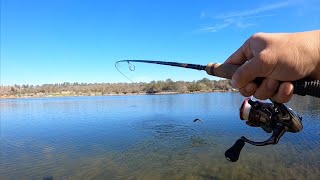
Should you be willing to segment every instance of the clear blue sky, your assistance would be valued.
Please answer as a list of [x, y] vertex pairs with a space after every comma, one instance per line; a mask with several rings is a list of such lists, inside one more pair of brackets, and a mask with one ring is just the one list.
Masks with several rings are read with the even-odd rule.
[[[123, 59], [149, 59], [179, 61], [193, 63], [206, 64], [210, 62], [222, 62], [233, 52], [249, 37], [256, 32], [290, 32], [320, 29], [320, 2], [315, 0], [264, 1], [232, 0], [224, 1], [202, 0], [161, 0], [155, 1], [145, 0], [8, 0], [1, 0], [1, 85], [58, 83], [67, 82], [130, 82], [114, 69], [114, 62]], [[204, 72], [156, 66], [147, 66], [135, 63], [137, 70], [129, 75], [135, 81], [144, 81], [170, 78], [174, 80], [196, 80], [204, 77], [211, 78]]]

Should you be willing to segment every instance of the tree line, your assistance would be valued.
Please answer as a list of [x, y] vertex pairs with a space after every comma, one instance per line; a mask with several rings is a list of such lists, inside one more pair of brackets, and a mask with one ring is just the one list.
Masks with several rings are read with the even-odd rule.
[[81, 83], [72, 83], [66, 82], [58, 84], [29, 85], [27, 85], [0, 86], [0, 96], [13, 96], [17, 97], [21, 96], [47, 96], [80, 95], [86, 96], [87, 95], [102, 95], [125, 94], [135, 94], [146, 93], [148, 94], [172, 92], [181, 93], [205, 92], [224, 91], [233, 91], [230, 80], [210, 80], [204, 77], [203, 79], [196, 81], [189, 82], [185, 81], [173, 81], [169, 79], [162, 81], [152, 81], [148, 83]]

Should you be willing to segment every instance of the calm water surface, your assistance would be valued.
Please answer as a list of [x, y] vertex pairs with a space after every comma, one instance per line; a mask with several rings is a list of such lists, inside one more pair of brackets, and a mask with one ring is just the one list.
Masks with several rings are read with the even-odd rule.
[[[253, 128], [246, 126], [244, 122], [240, 121], [238, 110], [244, 98], [237, 93], [209, 93], [202, 94], [158, 95], [89, 97], [46, 98], [40, 99], [17, 99], [0, 101], [1, 114], [0, 159], [0, 179], [141, 179], [318, 179], [320, 175], [320, 99], [308, 97], [295, 97], [288, 105], [299, 112], [303, 117], [304, 130], [298, 134], [286, 133], [277, 146], [260, 147], [245, 146], [238, 162], [234, 163], [229, 162], [224, 158], [224, 153], [237, 139], [243, 135], [255, 140], [264, 140], [271, 136], [259, 128]], [[192, 122], [196, 118], [201, 118], [203, 122]]]

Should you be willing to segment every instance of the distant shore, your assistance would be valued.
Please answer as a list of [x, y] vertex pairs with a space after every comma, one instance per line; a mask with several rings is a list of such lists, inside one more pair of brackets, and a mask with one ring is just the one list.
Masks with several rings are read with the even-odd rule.
[[41, 98], [48, 97], [46, 98], [57, 97], [66, 97], [89, 96], [108, 96], [131, 95], [141, 95], [164, 94], [179, 94], [198, 93], [221, 92], [232, 92], [237, 90], [232, 88], [230, 80], [210, 80], [206, 78], [196, 81], [189, 82], [187, 81], [173, 81], [170, 79], [163, 81], [152, 81], [148, 83], [92, 83], [71, 83], [67, 82], [59, 84], [27, 85], [18, 85], [4, 86], [0, 85], [0, 99], [32, 98]]
[[64, 93], [44, 94], [45, 93], [39, 94], [18, 95], [4, 95], [0, 96], [0, 99], [14, 99], [33, 98], [46, 98], [65, 97], [80, 97], [99, 96], [121, 96], [140, 95], [157, 95], [176, 94], [194, 94], [205, 93], [224, 92], [239, 92], [235, 90], [216, 90], [212, 91], [206, 91], [186, 92], [166, 92], [148, 93], [144, 92], [140, 93], [112, 93], [106, 94], [98, 93], [84, 94]]

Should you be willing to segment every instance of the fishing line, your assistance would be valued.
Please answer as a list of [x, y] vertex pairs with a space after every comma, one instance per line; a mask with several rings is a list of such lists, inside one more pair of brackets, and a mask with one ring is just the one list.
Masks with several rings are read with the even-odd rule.
[[[135, 82], [132, 80], [123, 73], [121, 72], [119, 68], [119, 64], [120, 62], [119, 61], [115, 63], [115, 67], [119, 73], [123, 75], [126, 79], [133, 83]], [[130, 71], [135, 71], [135, 66], [128, 61], [127, 60], [128, 66]]]

